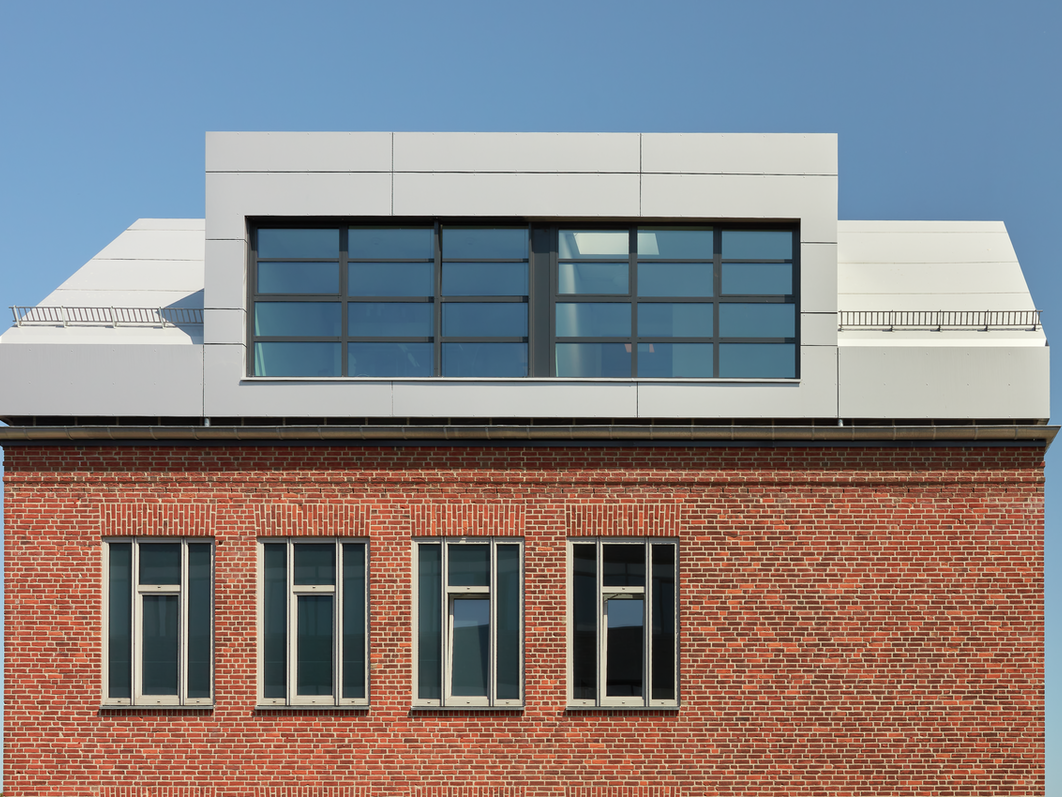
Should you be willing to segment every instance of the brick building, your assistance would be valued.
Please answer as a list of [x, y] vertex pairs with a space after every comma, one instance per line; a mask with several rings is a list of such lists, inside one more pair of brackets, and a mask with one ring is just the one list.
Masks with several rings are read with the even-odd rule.
[[206, 220], [139, 220], [37, 307], [15, 308], [15, 325], [0, 337], [0, 437], [5, 449], [5, 783], [10, 794], [502, 797], [682, 797], [706, 794], [1038, 794], [1044, 790], [1043, 454], [1058, 428], [1049, 426], [1047, 340], [1002, 223], [838, 222], [836, 137], [826, 135], [218, 134], [207, 135]]

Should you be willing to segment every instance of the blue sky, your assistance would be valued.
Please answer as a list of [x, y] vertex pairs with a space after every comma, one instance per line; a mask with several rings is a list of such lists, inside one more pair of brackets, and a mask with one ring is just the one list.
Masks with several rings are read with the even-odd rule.
[[[35, 304], [138, 217], [203, 217], [203, 133], [208, 130], [414, 130], [764, 132], [837, 132], [840, 150], [840, 217], [844, 219], [964, 219], [1005, 221], [1048, 333], [1062, 329], [1062, 279], [1057, 244], [1062, 216], [1062, 90], [1061, 3], [1053, 2], [655, 2], [356, 2], [70, 2], [10, 0], [0, 10], [0, 305]], [[1047, 579], [1048, 793], [1062, 792], [1062, 703], [1058, 690], [1062, 671], [1062, 589]], [[1052, 573], [1062, 558], [1059, 514], [1062, 498], [1061, 442], [1048, 454], [1047, 570]]]

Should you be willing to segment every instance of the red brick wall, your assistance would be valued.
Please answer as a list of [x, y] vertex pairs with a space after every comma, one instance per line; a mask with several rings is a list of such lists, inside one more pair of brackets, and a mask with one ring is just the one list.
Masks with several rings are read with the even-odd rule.
[[[380, 794], [425, 797], [683, 797], [687, 795], [1038, 794], [1044, 789], [1043, 518], [1042, 452], [1031, 448], [929, 449], [312, 448], [11, 447], [6, 450], [6, 633], [5, 794], [14, 795], [357, 797]], [[526, 538], [526, 707], [524, 711], [411, 713], [411, 535], [519, 533]], [[680, 538], [681, 710], [565, 712], [565, 539], [578, 534], [671, 534]], [[268, 534], [361, 534], [371, 538], [371, 710], [256, 710], [255, 539]], [[100, 709], [101, 537], [106, 534], [203, 534], [216, 538], [216, 707], [212, 710]]]

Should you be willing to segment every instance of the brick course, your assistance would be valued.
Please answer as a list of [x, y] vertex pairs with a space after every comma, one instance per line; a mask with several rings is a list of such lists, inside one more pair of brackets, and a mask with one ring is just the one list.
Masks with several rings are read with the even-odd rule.
[[[4, 770], [7, 794], [115, 797], [370, 797], [685, 797], [689, 795], [1042, 794], [1044, 789], [1043, 450], [1034, 448], [727, 448], [11, 446], [5, 462], [6, 686]], [[522, 711], [411, 711], [411, 537], [432, 535], [519, 535], [525, 537], [526, 708]], [[371, 541], [371, 709], [256, 709], [255, 540], [268, 535], [363, 535]], [[205, 535], [216, 539], [216, 703], [214, 709], [101, 709], [101, 537], [131, 535]], [[566, 538], [581, 535], [677, 536], [680, 561], [680, 710], [566, 710]]]

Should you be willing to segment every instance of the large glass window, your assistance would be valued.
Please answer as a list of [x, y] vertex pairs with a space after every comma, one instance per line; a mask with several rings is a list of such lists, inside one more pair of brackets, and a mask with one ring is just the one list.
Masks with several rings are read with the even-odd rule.
[[569, 705], [583, 707], [608, 706], [624, 707], [676, 706], [678, 701], [677, 543], [665, 539], [570, 539]]
[[211, 705], [213, 694], [213, 541], [200, 539], [153, 538], [108, 540], [104, 542], [104, 594], [105, 616], [104, 671], [104, 703], [112, 705]]
[[366, 705], [368, 701], [367, 632], [367, 543], [359, 540], [300, 538], [293, 540], [264, 539], [259, 542], [260, 591], [259, 614], [259, 705]]
[[523, 702], [523, 601], [522, 540], [494, 539], [422, 541], [415, 543], [415, 704], [429, 706], [520, 706]]
[[798, 375], [797, 232], [792, 228], [740, 225], [606, 225], [587, 227], [518, 223], [474, 226], [437, 221], [392, 225], [338, 225], [326, 228], [258, 227], [251, 279], [251, 373], [256, 376], [409, 378], [444, 377], [505, 378], [538, 377], [647, 379], [794, 378]]

